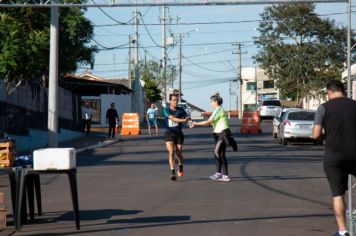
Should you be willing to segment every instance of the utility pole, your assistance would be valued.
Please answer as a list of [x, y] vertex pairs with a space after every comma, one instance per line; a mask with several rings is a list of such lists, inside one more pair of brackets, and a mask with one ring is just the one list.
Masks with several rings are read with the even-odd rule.
[[51, 7], [51, 16], [50, 39], [50, 57], [49, 78], [48, 101], [48, 147], [58, 147], [58, 50], [59, 16], [59, 7]]
[[[351, 16], [352, 10], [352, 5], [351, 0], [348, 0], [348, 16], [347, 23], [348, 21], [347, 38], [347, 96], [352, 99], [352, 95], [351, 88], [352, 88], [351, 83], [352, 83], [351, 76], [351, 32], [352, 24], [351, 26], [352, 20]], [[349, 228], [350, 236], [354, 236], [354, 223], [353, 214], [352, 197], [353, 199], [352, 192], [352, 185], [353, 187], [352, 179], [352, 175], [349, 174], [348, 179], [348, 190], [349, 188], [348, 195], [348, 216]]]
[[232, 92], [231, 90], [232, 80], [229, 80], [229, 93], [228, 108], [228, 119], [232, 118], [231, 117], [231, 92]]
[[258, 79], [257, 74], [258, 70], [256, 65], [255, 68], [255, 81], [256, 85], [255, 98], [256, 109], [257, 109], [258, 101]]
[[128, 38], [129, 38], [128, 49], [128, 74], [129, 88], [132, 89], [132, 84], [131, 69], [131, 35], [129, 35]]
[[181, 32], [179, 35], [179, 102], [181, 102], [182, 90], [182, 40], [183, 36]]
[[238, 118], [241, 119], [242, 119], [243, 112], [242, 95], [242, 84], [243, 84], [241, 76], [241, 53], [242, 55], [241, 48], [241, 43], [237, 43], [239, 44], [232, 44], [236, 46], [237, 46], [237, 51], [236, 53], [232, 52], [234, 53], [232, 54], [237, 54], [238, 58], [237, 59], [237, 72], [238, 90], [238, 102], [237, 100], [238, 106]]
[[163, 13], [162, 22], [163, 22], [162, 26], [162, 75], [164, 90], [163, 103], [163, 107], [166, 107], [167, 99], [167, 90], [166, 71], [166, 19], [166, 8], [164, 5], [162, 8], [162, 15]]
[[140, 113], [141, 111], [141, 103], [142, 105], [141, 98], [141, 87], [140, 83], [139, 64], [138, 66], [139, 60], [139, 46], [138, 42], [139, 38], [138, 30], [139, 20], [138, 18], [140, 13], [139, 12], [136, 8], [134, 14], [135, 15], [134, 19], [135, 31], [134, 39], [135, 43], [134, 62], [135, 80], [135, 91], [134, 108], [135, 106], [134, 112], [136, 112]]
[[145, 49], [144, 54], [144, 68], [147, 69], [147, 54], [146, 56], [147, 52]]

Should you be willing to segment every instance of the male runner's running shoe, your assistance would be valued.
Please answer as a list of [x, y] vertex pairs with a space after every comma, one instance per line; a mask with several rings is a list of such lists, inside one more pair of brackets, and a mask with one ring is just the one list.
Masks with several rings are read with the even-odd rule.
[[217, 179], [220, 181], [225, 182], [229, 182], [232, 180], [228, 177], [230, 176], [224, 175], [222, 175], [221, 178]]
[[178, 180], [177, 179], [176, 176], [172, 174], [171, 176], [171, 180], [174, 181]]
[[348, 232], [343, 235], [342, 235], [338, 232], [336, 232], [334, 236], [350, 236], [350, 234]]
[[183, 165], [179, 165], [178, 172], [178, 177], [182, 177], [184, 173], [183, 172]]
[[213, 180], [217, 180], [221, 178], [222, 176], [222, 174], [218, 172], [215, 173], [215, 174], [209, 177], [209, 178]]

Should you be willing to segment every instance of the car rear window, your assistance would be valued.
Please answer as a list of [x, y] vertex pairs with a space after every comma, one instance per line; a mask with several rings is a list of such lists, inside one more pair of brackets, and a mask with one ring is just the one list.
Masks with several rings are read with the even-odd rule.
[[281, 105], [280, 101], [276, 100], [278, 101], [264, 101], [262, 105], [263, 106], [281, 106]]
[[293, 112], [289, 114], [288, 117], [289, 120], [308, 121], [313, 121], [315, 116], [315, 113], [313, 112]]

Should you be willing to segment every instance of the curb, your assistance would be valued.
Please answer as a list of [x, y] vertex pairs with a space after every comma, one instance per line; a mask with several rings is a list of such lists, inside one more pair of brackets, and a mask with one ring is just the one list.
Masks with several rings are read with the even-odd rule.
[[100, 144], [97, 144], [89, 146], [82, 148], [75, 149], [77, 154], [85, 151], [94, 149], [108, 146], [119, 142], [118, 138], [117, 140], [111, 140], [100, 142], [98, 143]]

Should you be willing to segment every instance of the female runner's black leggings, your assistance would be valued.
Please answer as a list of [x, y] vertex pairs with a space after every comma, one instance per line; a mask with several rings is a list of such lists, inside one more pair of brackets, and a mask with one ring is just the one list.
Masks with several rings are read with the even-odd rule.
[[216, 165], [216, 171], [225, 175], [228, 175], [228, 165], [225, 153], [226, 153], [225, 133], [223, 132], [221, 133], [215, 133], [213, 134], [215, 142], [214, 154]]

